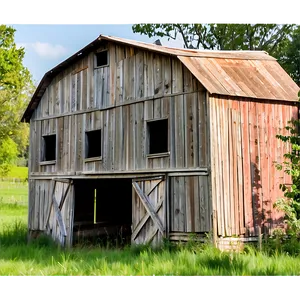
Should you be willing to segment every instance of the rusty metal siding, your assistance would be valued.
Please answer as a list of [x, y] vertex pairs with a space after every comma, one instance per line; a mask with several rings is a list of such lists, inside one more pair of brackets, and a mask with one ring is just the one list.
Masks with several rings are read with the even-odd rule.
[[180, 60], [204, 86], [208, 90], [210, 94], [215, 94], [254, 98], [261, 99], [278, 100], [293, 101], [297, 101], [299, 89], [297, 85], [281, 67], [276, 60], [238, 59], [199, 57], [187, 57], [177, 56]]
[[274, 201], [283, 196], [278, 184], [290, 182], [290, 178], [281, 171], [276, 170], [274, 161], [283, 161], [283, 155], [288, 150], [285, 144], [276, 138], [276, 134], [286, 134], [284, 127], [290, 119], [297, 118], [297, 105], [278, 102], [258, 102], [245, 98], [239, 98], [215, 96], [209, 98], [211, 145], [212, 185], [213, 209], [217, 211], [217, 231], [219, 236], [229, 236], [240, 235], [253, 236], [258, 234], [258, 228], [261, 227], [262, 231], [269, 232], [282, 222], [282, 214], [273, 208]]

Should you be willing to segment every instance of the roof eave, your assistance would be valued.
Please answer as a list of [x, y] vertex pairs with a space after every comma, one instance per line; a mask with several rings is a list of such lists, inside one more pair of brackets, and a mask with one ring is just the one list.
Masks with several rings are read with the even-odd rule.
[[29, 122], [33, 112], [35, 110], [36, 106], [34, 106], [35, 103], [39, 104], [38, 103], [44, 92], [51, 82], [54, 76], [58, 74], [59, 72], [72, 63], [77, 60], [83, 55], [84, 55], [90, 51], [99, 44], [100, 40], [99, 36], [98, 38], [93, 41], [77, 52], [50, 70], [46, 73], [45, 74], [41, 80], [28, 105], [21, 119], [21, 122]]

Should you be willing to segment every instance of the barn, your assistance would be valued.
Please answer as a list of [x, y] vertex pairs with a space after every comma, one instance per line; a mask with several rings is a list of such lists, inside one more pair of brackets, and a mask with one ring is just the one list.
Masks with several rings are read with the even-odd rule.
[[278, 185], [289, 180], [285, 173], [275, 170], [274, 161], [280, 161], [287, 150], [285, 145], [275, 137], [277, 133], [284, 134], [287, 121], [298, 116], [298, 87], [273, 57], [262, 51], [205, 51], [172, 48], [102, 35], [45, 74], [37, 88], [21, 120], [30, 123], [29, 192], [28, 229], [29, 236], [35, 236], [42, 232], [52, 236], [62, 246], [70, 247], [82, 238], [120, 237], [130, 243], [158, 245], [165, 237], [171, 241], [187, 240], [192, 236], [201, 239], [209, 232], [217, 245], [236, 239], [243, 241], [255, 240], [260, 233], [269, 233], [282, 223], [282, 215], [273, 209], [273, 202], [282, 195]]

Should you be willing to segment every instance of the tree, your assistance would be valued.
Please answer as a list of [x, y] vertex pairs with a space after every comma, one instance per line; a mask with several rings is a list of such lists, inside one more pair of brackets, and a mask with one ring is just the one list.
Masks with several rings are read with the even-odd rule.
[[[2, 153], [2, 157], [0, 160], [0, 170], [7, 172], [13, 160], [17, 155], [19, 153], [24, 153], [28, 143], [28, 128], [27, 124], [21, 124], [20, 121], [21, 116], [28, 103], [29, 97], [33, 90], [33, 86], [30, 73], [27, 68], [24, 67], [23, 62], [24, 55], [25, 53], [23, 48], [18, 49], [14, 40], [14, 35], [15, 31], [12, 27], [4, 25], [0, 25], [0, 153]], [[20, 151], [15, 151], [16, 149]]]
[[10, 170], [12, 164], [15, 158], [18, 154], [17, 144], [9, 137], [5, 137], [7, 138], [2, 139], [1, 143], [0, 152], [0, 176], [5, 176]]
[[186, 48], [214, 50], [262, 50], [267, 52], [279, 60], [287, 47], [291, 43], [291, 38], [294, 32], [298, 27], [294, 25], [290, 24], [281, 25], [277, 24], [136, 24], [132, 26], [133, 32], [143, 34], [152, 37], [156, 36], [161, 37], [165, 37], [176, 40], [179, 36], [183, 39], [184, 47]]
[[290, 75], [296, 83], [300, 86], [300, 25], [293, 33], [290, 41], [279, 59], [279, 62], [283, 67]]

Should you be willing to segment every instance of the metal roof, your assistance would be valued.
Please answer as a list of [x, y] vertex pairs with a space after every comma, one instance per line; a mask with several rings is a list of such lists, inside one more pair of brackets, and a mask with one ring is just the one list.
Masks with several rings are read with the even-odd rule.
[[275, 58], [272, 57], [263, 51], [225, 51], [182, 49], [162, 46], [114, 37], [104, 35], [100, 35], [99, 37], [82, 49], [46, 73], [39, 84], [29, 104], [22, 117], [21, 121], [29, 121], [33, 112], [38, 105], [40, 100], [46, 89], [56, 75], [86, 54], [96, 49], [99, 44], [103, 41], [109, 41], [163, 54], [178, 57], [182, 62], [211, 94], [216, 94], [276, 100], [296, 101], [299, 88], [296, 84], [277, 62]]

